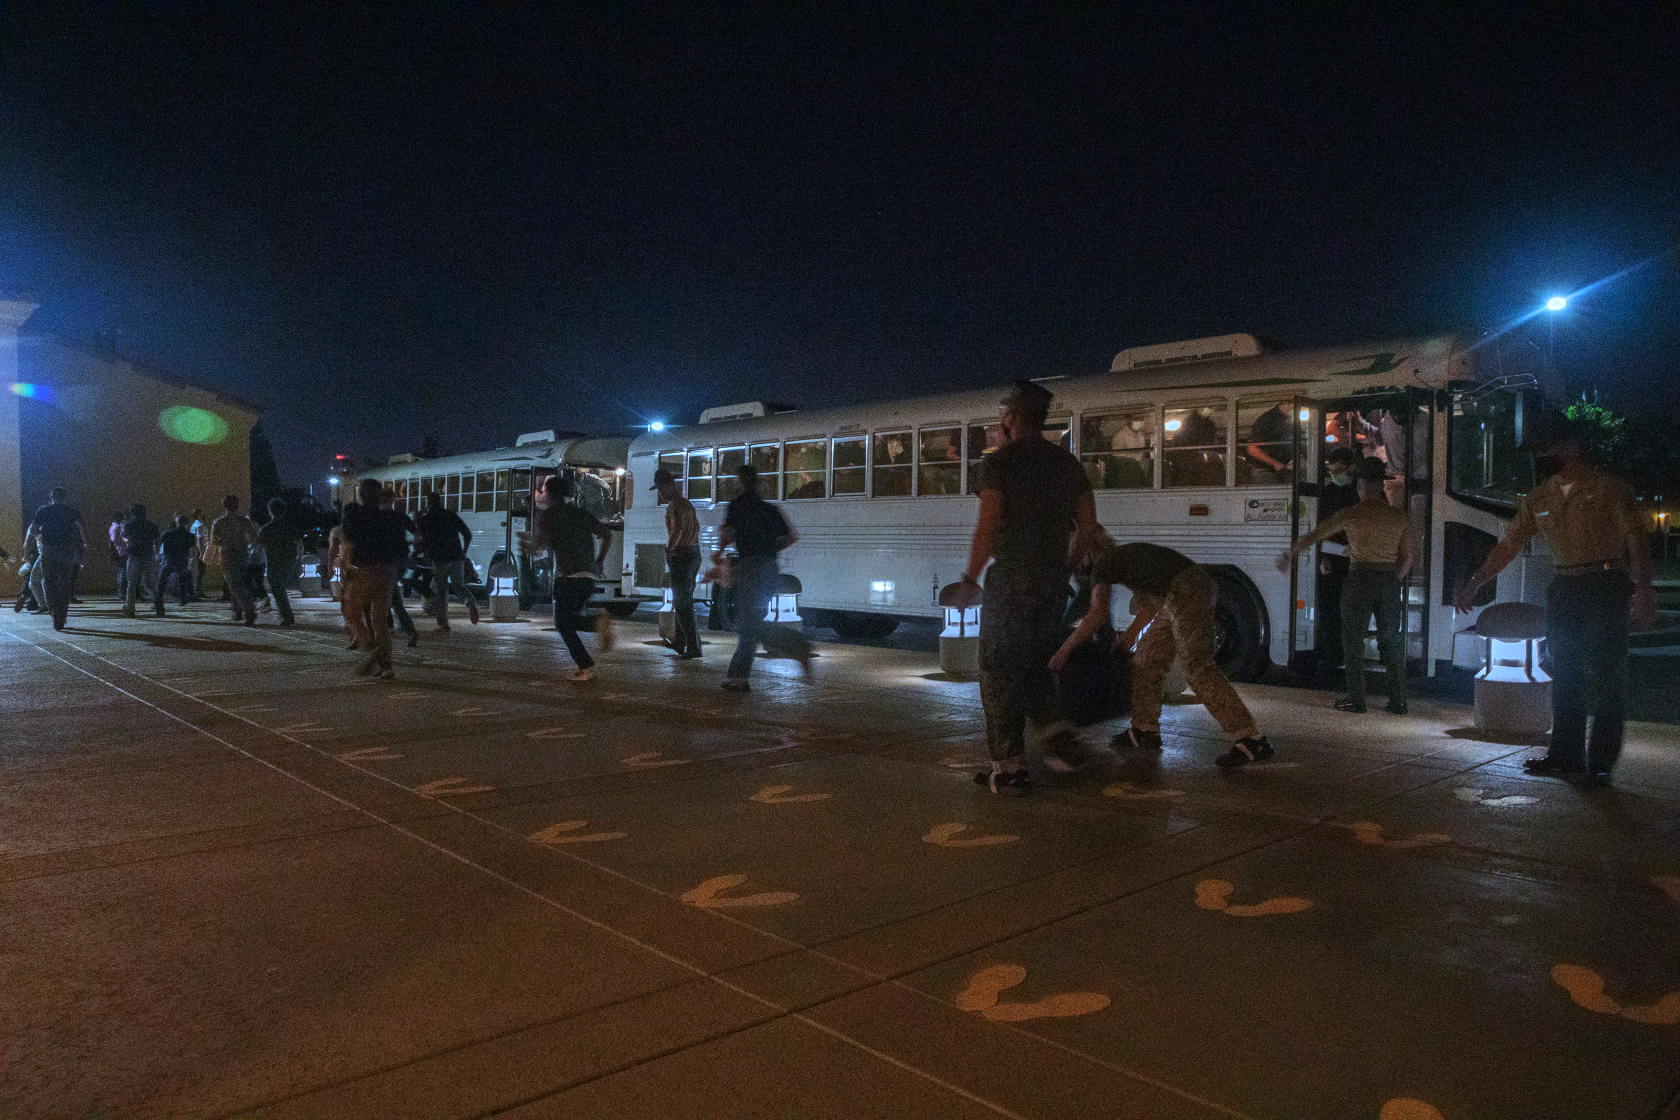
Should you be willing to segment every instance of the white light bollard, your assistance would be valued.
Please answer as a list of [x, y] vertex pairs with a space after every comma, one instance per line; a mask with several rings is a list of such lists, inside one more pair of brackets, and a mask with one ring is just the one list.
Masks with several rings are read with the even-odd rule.
[[765, 618], [766, 622], [796, 625], [802, 624], [802, 619], [798, 613], [797, 598], [802, 592], [802, 582], [795, 576], [789, 573], [781, 573], [778, 577], [777, 590], [770, 600]]
[[334, 602], [339, 602], [343, 601], [344, 584], [342, 560], [332, 567], [327, 587], [329, 599]]
[[984, 593], [976, 589], [975, 601], [965, 608], [954, 606], [955, 595], [963, 583], [948, 584], [939, 592], [938, 603], [943, 608], [945, 625], [940, 636], [940, 670], [944, 675], [960, 678], [972, 678], [978, 676], [979, 662], [979, 630]]
[[300, 597], [307, 599], [320, 597], [323, 592], [323, 583], [321, 575], [321, 559], [316, 553], [306, 553], [300, 559], [300, 571], [298, 583]]
[[504, 557], [492, 564], [487, 571], [491, 619], [495, 622], [511, 622], [518, 620], [520, 605], [516, 582], [519, 569]]
[[1474, 678], [1474, 725], [1480, 731], [1492, 737], [1531, 738], [1542, 736], [1551, 729], [1551, 678], [1540, 668], [1537, 647], [1544, 634], [1544, 610], [1537, 605], [1517, 602], [1495, 603], [1481, 610], [1473, 631], [1484, 643], [1483, 667]]

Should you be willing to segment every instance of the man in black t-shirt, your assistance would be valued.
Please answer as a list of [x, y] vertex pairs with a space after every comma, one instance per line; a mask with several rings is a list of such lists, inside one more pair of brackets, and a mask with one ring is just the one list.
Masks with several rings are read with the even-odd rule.
[[34, 516], [38, 554], [37, 564], [41, 565], [43, 590], [52, 617], [55, 630], [63, 630], [67, 623], [67, 612], [71, 596], [71, 584], [87, 545], [79, 511], [67, 504], [67, 491], [62, 487], [55, 487], [50, 494], [50, 502], [37, 510]]
[[1025, 793], [1030, 785], [1025, 756], [1025, 728], [1029, 719], [1043, 730], [1047, 761], [1055, 769], [1070, 769], [1086, 760], [1071, 727], [1063, 722], [1048, 664], [1064, 630], [1062, 619], [1069, 595], [1070, 550], [1077, 533], [1081, 538], [1097, 532], [1091, 484], [1077, 459], [1042, 434], [1053, 394], [1036, 383], [1021, 380], [1002, 402], [1001, 425], [1007, 443], [981, 461], [980, 512], [955, 606], [966, 607], [978, 596], [980, 574], [988, 563], [980, 630], [980, 687], [992, 764], [975, 779], [995, 793]]
[[287, 516], [287, 505], [283, 499], [276, 497], [268, 502], [269, 521], [257, 533], [264, 554], [265, 572], [270, 591], [280, 616], [280, 627], [294, 626], [294, 616], [290, 606], [287, 588], [297, 581], [299, 571], [298, 562], [302, 549], [301, 537], [295, 526]]
[[392, 661], [390, 603], [395, 590], [398, 572], [408, 553], [407, 517], [380, 507], [382, 486], [377, 479], [363, 479], [358, 490], [359, 503], [344, 508], [341, 531], [350, 551], [351, 564], [345, 572], [344, 613], [355, 637], [371, 643], [371, 655], [357, 667], [356, 673], [389, 679], [395, 677]]
[[469, 618], [474, 625], [479, 621], [476, 601], [465, 580], [466, 555], [472, 539], [471, 530], [456, 512], [445, 507], [442, 496], [433, 492], [426, 495], [426, 506], [417, 523], [418, 547], [424, 551], [430, 563], [432, 575], [433, 612], [439, 631], [447, 632], [450, 628], [448, 615], [449, 595], [452, 590], [458, 590], [467, 603]]
[[538, 513], [534, 530], [520, 539], [526, 548], [546, 548], [553, 564], [552, 597], [554, 624], [576, 666], [569, 680], [580, 683], [595, 679], [594, 661], [578, 636], [579, 612], [588, 603], [611, 543], [611, 531], [591, 514], [572, 503], [576, 484], [566, 473], [551, 475], [544, 483], [543, 498], [545, 503]]
[[729, 503], [719, 537], [719, 550], [713, 558], [720, 561], [724, 549], [733, 546], [737, 555], [729, 571], [739, 637], [723, 686], [727, 691], [750, 691], [749, 676], [758, 645], [763, 643], [767, 656], [797, 659], [808, 678], [811, 670], [810, 642], [790, 627], [766, 621], [771, 599], [777, 594], [780, 575], [777, 555], [799, 539], [778, 509], [761, 496], [757, 469], [744, 465], [736, 472], [741, 493]]
[[[135, 617], [137, 600], [147, 586], [157, 581], [157, 544], [159, 536], [158, 526], [147, 518], [145, 506], [136, 502], [130, 508], [128, 517], [122, 524], [121, 533], [126, 579], [125, 601], [122, 611], [125, 617]], [[163, 612], [160, 605], [155, 612], [161, 616]]]
[[192, 579], [191, 574], [192, 555], [198, 540], [190, 527], [190, 518], [185, 514], [177, 514], [172, 525], [162, 533], [159, 540], [162, 556], [162, 566], [157, 577], [154, 604], [155, 613], [160, 617], [164, 615], [164, 597], [169, 578], [173, 575], [176, 579], [180, 605], [185, 606], [190, 600]]

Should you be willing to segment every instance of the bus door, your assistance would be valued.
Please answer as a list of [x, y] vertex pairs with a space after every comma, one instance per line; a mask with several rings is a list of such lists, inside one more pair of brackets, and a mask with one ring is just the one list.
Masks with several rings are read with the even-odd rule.
[[[1295, 397], [1291, 403], [1291, 413], [1297, 422], [1293, 425], [1293, 466], [1289, 507], [1290, 537], [1292, 541], [1316, 527], [1322, 452], [1326, 445], [1326, 406], [1311, 398]], [[1322, 626], [1339, 625], [1339, 620], [1322, 617], [1317, 605], [1318, 585], [1316, 548], [1299, 556], [1289, 570], [1289, 665], [1294, 668], [1310, 662], [1321, 644], [1319, 637]]]
[[[1404, 630], [1408, 662], [1423, 662], [1422, 669], [1431, 668], [1426, 654], [1430, 620], [1432, 483], [1433, 425], [1432, 396], [1427, 389], [1414, 387], [1323, 402], [1321, 448], [1325, 451], [1338, 446], [1350, 447], [1359, 458], [1378, 458], [1386, 467], [1385, 495], [1390, 504], [1407, 509], [1420, 548], [1402, 591], [1404, 607]], [[1339, 614], [1331, 603], [1320, 614], [1336, 613], [1336, 617], [1319, 617], [1319, 626], [1340, 625]]]

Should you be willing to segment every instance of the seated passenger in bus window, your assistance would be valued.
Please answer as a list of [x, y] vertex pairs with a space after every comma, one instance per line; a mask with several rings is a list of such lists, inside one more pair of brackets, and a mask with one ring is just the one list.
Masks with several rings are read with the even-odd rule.
[[[1225, 482], [1224, 433], [1219, 423], [1212, 418], [1212, 408], [1203, 407], [1190, 410], [1179, 420], [1168, 419], [1166, 426], [1171, 434], [1164, 464], [1164, 485], [1169, 487], [1220, 486]], [[1180, 426], [1173, 431], [1174, 422]]]
[[873, 442], [874, 463], [873, 480], [873, 491], [875, 496], [908, 496], [912, 493], [911, 450], [908, 432], [876, 435]]
[[1292, 481], [1292, 467], [1294, 458], [1293, 425], [1290, 414], [1290, 402], [1280, 401], [1257, 417], [1250, 426], [1249, 437], [1245, 452], [1249, 468], [1249, 481], [1254, 485], [1287, 484]]

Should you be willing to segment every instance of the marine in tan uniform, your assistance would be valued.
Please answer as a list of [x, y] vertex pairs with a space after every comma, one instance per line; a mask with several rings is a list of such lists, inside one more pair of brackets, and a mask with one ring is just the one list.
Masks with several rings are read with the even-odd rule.
[[1539, 445], [1542, 461], [1554, 460], [1557, 472], [1526, 495], [1504, 537], [1459, 591], [1454, 604], [1461, 611], [1471, 610], [1475, 593], [1509, 564], [1537, 532], [1546, 539], [1556, 574], [1547, 591], [1546, 630], [1553, 679], [1551, 744], [1547, 755], [1524, 762], [1527, 772], [1569, 778], [1590, 785], [1607, 784], [1623, 743], [1629, 619], [1643, 626], [1656, 612], [1645, 533], [1628, 484], [1588, 463], [1580, 430], [1557, 421]]
[[1325, 519], [1310, 533], [1296, 540], [1278, 560], [1278, 570], [1284, 573], [1302, 552], [1339, 533], [1345, 533], [1350, 564], [1340, 593], [1347, 694], [1334, 705], [1339, 711], [1366, 712], [1363, 648], [1366, 632], [1373, 613], [1376, 619], [1379, 651], [1385, 668], [1389, 713], [1406, 714], [1408, 708], [1402, 587], [1418, 556], [1418, 545], [1407, 512], [1385, 501], [1385, 467], [1381, 460], [1366, 457], [1357, 468], [1358, 503]]

